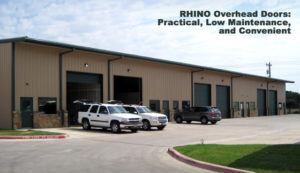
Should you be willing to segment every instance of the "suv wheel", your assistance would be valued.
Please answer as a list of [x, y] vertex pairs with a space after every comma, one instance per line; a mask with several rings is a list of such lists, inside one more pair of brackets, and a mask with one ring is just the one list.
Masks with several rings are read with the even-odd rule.
[[149, 121], [145, 120], [143, 120], [143, 122], [142, 129], [145, 130], [150, 130], [151, 128]]
[[182, 118], [179, 116], [177, 116], [175, 120], [176, 120], [177, 123], [182, 123]]
[[119, 133], [121, 131], [120, 126], [118, 122], [114, 121], [113, 123], [112, 121], [111, 128], [113, 133]]
[[132, 134], [133, 133], [135, 133], [139, 130], [137, 129], [131, 129]]
[[82, 123], [82, 126], [84, 130], [90, 130], [91, 128], [89, 121], [86, 119], [84, 119]]
[[202, 117], [200, 121], [201, 121], [201, 124], [207, 124], [208, 122], [207, 118], [206, 117]]
[[166, 127], [164, 126], [158, 126], [158, 128], [157, 126], [158, 130], [162, 130]]

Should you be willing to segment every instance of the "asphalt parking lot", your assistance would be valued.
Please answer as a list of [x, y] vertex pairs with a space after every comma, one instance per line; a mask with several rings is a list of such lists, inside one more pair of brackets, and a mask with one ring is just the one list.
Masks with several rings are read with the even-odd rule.
[[211, 143], [226, 144], [300, 144], [300, 115], [286, 115], [282, 116], [277, 116], [246, 118], [225, 119], [215, 125], [202, 125], [196, 122], [189, 124], [181, 124], [169, 123], [167, 127], [162, 131], [154, 129], [150, 131], [140, 131], [137, 133], [124, 132], [120, 134], [113, 134], [109, 131], [104, 131], [100, 129], [93, 129], [89, 131], [83, 131], [81, 127], [43, 129], [43, 130], [66, 133], [69, 137], [64, 140], [0, 140], [0, 161], [1, 173], [24, 172], [134, 172], [170, 172], [174, 173], [178, 172], [210, 172], [205, 170], [186, 165], [174, 159], [167, 154], [168, 147], [198, 143], [203, 142], [207, 144]]

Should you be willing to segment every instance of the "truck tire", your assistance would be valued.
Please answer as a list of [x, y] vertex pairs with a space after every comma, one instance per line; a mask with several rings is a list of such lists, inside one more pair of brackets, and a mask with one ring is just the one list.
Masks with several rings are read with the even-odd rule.
[[83, 119], [82, 124], [83, 129], [86, 130], [90, 130], [91, 128], [90, 124], [88, 119]]
[[121, 131], [119, 122], [115, 121], [114, 120], [111, 124], [111, 128], [113, 133], [120, 133]]
[[138, 129], [131, 129], [132, 134], [133, 133], [137, 133]]
[[202, 117], [200, 121], [201, 121], [201, 124], [207, 124], [208, 123], [208, 119], [206, 117]]
[[143, 122], [142, 129], [145, 130], [150, 130], [151, 128], [150, 122], [147, 120], [143, 120]]
[[166, 127], [164, 126], [158, 126], [158, 128], [157, 126], [158, 130], [162, 130]]
[[176, 120], [177, 123], [182, 123], [182, 118], [179, 116], [177, 116], [175, 120]]

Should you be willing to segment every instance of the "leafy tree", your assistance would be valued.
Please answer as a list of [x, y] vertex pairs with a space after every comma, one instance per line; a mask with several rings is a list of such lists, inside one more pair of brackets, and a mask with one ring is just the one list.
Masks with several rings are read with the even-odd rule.
[[286, 91], [286, 105], [288, 109], [293, 108], [291, 109], [295, 108], [299, 108], [300, 102], [300, 93], [295, 92], [291, 91]]

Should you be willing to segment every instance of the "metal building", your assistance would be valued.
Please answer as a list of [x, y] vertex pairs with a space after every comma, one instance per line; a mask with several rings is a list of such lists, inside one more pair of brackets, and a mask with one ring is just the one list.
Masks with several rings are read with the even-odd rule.
[[97, 102], [106, 102], [113, 99], [120, 100], [128, 104], [137, 104], [141, 103], [156, 111], [164, 113], [173, 121], [173, 113], [190, 106], [216, 106], [220, 108], [224, 118], [228, 118], [273, 115], [281, 115], [285, 113], [285, 84], [294, 82], [285, 80], [265, 77], [206, 67], [128, 54], [68, 44], [35, 39], [26, 37], [21, 37], [0, 40], [0, 60], [1, 64], [0, 73], [1, 88], [0, 93], [1, 97], [0, 106], [0, 129], [13, 129], [29, 127], [38, 128], [68, 126], [76, 123], [78, 107], [72, 102], [77, 99], [85, 99]]

